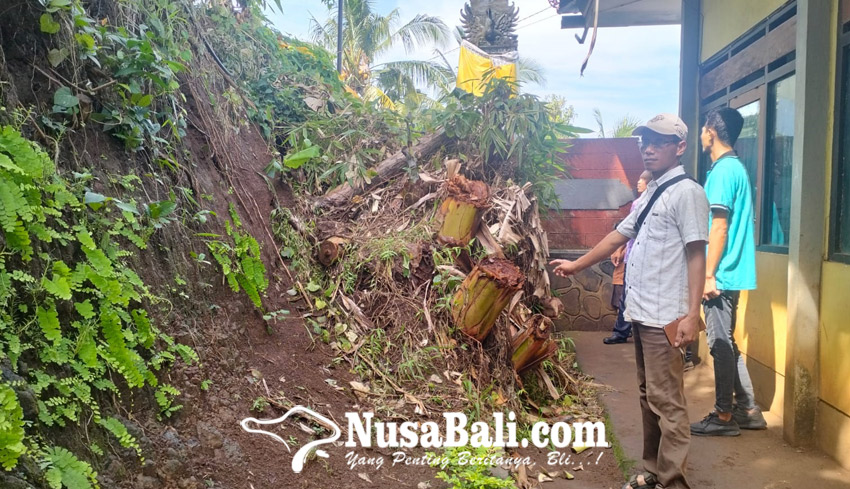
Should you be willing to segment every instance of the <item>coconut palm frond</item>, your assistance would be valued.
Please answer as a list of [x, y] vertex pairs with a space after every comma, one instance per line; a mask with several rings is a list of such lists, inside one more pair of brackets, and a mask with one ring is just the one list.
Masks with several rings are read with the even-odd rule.
[[465, 29], [461, 26], [456, 26], [452, 31], [453, 36], [457, 44], [460, 45], [463, 40], [465, 37]]
[[619, 138], [627, 138], [632, 136], [632, 132], [639, 126], [640, 126], [642, 121], [627, 114], [617, 121], [611, 131], [612, 137]]
[[545, 70], [541, 64], [531, 58], [519, 57], [517, 64], [517, 81], [523, 84], [533, 83], [541, 86], [545, 86], [546, 82]]
[[423, 85], [432, 88], [438, 88], [454, 78], [454, 73], [442, 65], [434, 62], [417, 60], [411, 60], [407, 61], [397, 61], [384, 64], [381, 71], [395, 71], [411, 79], [412, 82], [418, 85]]
[[332, 51], [336, 49], [337, 24], [335, 19], [329, 17], [323, 24], [311, 14], [309, 25], [309, 35], [312, 42]]
[[599, 137], [605, 138], [605, 132], [604, 125], [601, 112], [599, 108], [593, 108], [593, 114], [594, 118], [599, 130]]
[[[347, 86], [363, 95], [373, 85], [379, 87], [385, 96], [395, 101], [408, 101], [428, 96], [418, 91], [418, 87], [427, 87], [442, 91], [453, 82], [454, 74], [450, 64], [447, 69], [441, 64], [422, 61], [399, 61], [377, 66], [373, 65], [375, 59], [401, 43], [407, 51], [426, 45], [445, 45], [451, 38], [449, 29], [438, 17], [420, 14], [399, 28], [401, 13], [397, 8], [386, 15], [376, 13], [371, 0], [346, 0], [343, 5], [344, 27], [342, 53], [343, 75]], [[330, 6], [329, 19], [322, 23], [313, 18], [310, 24], [311, 38], [331, 51], [336, 49], [336, 11]]]
[[395, 101], [404, 100], [410, 94], [416, 91], [416, 86], [412, 79], [400, 71], [395, 69], [384, 69], [376, 73], [374, 77], [375, 84], [391, 99]]
[[417, 14], [412, 20], [400, 28], [388, 39], [387, 48], [391, 45], [401, 42], [404, 47], [406, 52], [410, 52], [423, 45], [432, 44], [442, 47], [447, 45], [450, 40], [450, 34], [449, 29], [446, 25], [440, 18], [421, 14]]
[[452, 77], [456, 79], [456, 71], [453, 65], [446, 56], [450, 52], [444, 52], [439, 49], [434, 49], [435, 57], [439, 57], [439, 58], [443, 63], [443, 67], [449, 72], [450, 72]]
[[392, 35], [393, 27], [397, 22], [390, 16], [383, 16], [372, 14], [368, 18], [362, 19], [358, 28], [352, 28], [354, 36], [355, 42], [367, 55], [370, 59], [374, 59], [380, 54], [387, 49], [385, 45]]

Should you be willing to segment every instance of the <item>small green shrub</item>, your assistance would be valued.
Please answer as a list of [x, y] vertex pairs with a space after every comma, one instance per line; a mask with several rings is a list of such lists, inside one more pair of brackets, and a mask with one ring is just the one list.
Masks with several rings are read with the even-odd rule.
[[219, 265], [230, 288], [235, 292], [243, 289], [256, 307], [262, 310], [262, 303], [261, 296], [268, 287], [268, 280], [266, 276], [266, 269], [260, 257], [260, 250], [259, 245], [255, 238], [247, 233], [240, 232], [242, 225], [234, 208], [231, 204], [230, 209], [231, 221], [225, 221], [226, 235], [232, 239], [232, 245], [220, 240], [221, 235], [205, 233], [198, 236], [209, 238], [206, 243], [210, 253]]
[[0, 464], [4, 469], [9, 470], [15, 466], [19, 457], [27, 451], [23, 442], [25, 436], [22, 409], [12, 388], [4, 384], [0, 384]]
[[[448, 484], [451, 489], [516, 489], [513, 479], [501, 479], [490, 474], [490, 466], [485, 464], [467, 463], [461, 463], [461, 453], [468, 452], [471, 458], [494, 456], [499, 452], [497, 448], [475, 448], [462, 447], [458, 448], [447, 448], [442, 455], [447, 458], [449, 462], [444, 469], [437, 473], [436, 477]], [[432, 453], [428, 453], [432, 457], [437, 457]]]
[[67, 449], [59, 447], [50, 447], [43, 452], [40, 466], [45, 471], [45, 477], [51, 489], [90, 489], [98, 487], [96, 479], [97, 475], [89, 464], [80, 460]]

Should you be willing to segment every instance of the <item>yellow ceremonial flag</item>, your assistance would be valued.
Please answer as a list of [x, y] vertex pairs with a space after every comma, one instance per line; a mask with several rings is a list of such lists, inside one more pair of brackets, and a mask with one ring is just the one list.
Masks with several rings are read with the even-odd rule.
[[477, 96], [483, 95], [486, 84], [490, 77], [504, 79], [512, 83], [516, 83], [516, 65], [517, 51], [495, 55], [490, 55], [465, 39], [461, 44], [460, 50], [458, 72], [456, 86]]

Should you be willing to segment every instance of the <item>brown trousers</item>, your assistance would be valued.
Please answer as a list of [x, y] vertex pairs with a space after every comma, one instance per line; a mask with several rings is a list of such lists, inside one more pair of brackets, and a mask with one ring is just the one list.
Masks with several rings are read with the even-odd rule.
[[662, 487], [666, 489], [691, 489], [685, 477], [685, 471], [690, 439], [690, 427], [683, 387], [683, 358], [679, 349], [670, 346], [662, 329], [634, 323], [633, 331], [636, 354], [636, 362], [640, 394], [640, 401], [643, 423], [643, 437], [644, 441], [643, 458], [645, 470], [656, 475]]

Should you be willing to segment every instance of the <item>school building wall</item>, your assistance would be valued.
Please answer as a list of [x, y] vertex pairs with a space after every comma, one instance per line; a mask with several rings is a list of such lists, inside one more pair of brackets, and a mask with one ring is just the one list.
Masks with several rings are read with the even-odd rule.
[[[786, 361], [791, 350], [806, 351], [808, 346], [799, 344], [816, 340], [818, 344], [811, 350], [816, 356], [816, 408], [814, 438], [816, 445], [844, 466], [850, 468], [850, 349], [850, 321], [847, 310], [850, 287], [850, 266], [828, 260], [829, 227], [831, 206], [833, 133], [836, 103], [835, 74], [838, 57], [837, 49], [839, 1], [809, 2], [808, 8], [828, 8], [832, 19], [831, 33], [832, 41], [829, 52], [822, 51], [816, 55], [830, 57], [829, 69], [822, 70], [823, 86], [828, 93], [828, 105], [820, 108], [827, 120], [825, 137], [816, 136], [824, 141], [826, 158], [805, 164], [823, 165], [826, 177], [822, 188], [803, 189], [802, 199], [824, 199], [825, 213], [822, 220], [824, 238], [821, 253], [820, 281], [815, 285], [818, 316], [818, 333], [808, 339], [789, 331], [795, 324], [789, 309], [789, 292], [796, 302], [809, 297], [805, 290], [789, 289], [789, 283], [795, 284], [793, 274], [800, 275], [788, 253], [757, 251], [758, 290], [742, 294], [736, 338], [752, 375], [758, 403], [784, 419], [786, 403]], [[702, 0], [701, 5], [701, 24], [700, 59], [705, 61], [725, 48], [772, 13], [787, 4], [786, 0]], [[801, 164], [795, 157], [793, 173], [796, 179]], [[806, 24], [799, 18], [796, 29], [804, 29]], [[798, 52], [796, 68], [800, 70], [801, 60]], [[798, 89], [797, 114], [801, 112]], [[804, 211], [797, 224], [808, 217]], [[788, 434], [788, 420], [783, 419]], [[787, 394], [793, 396], [793, 388]]]
[[746, 357], [747, 366], [753, 380], [756, 397], [760, 405], [782, 418], [784, 405], [785, 371], [787, 328], [786, 303], [787, 298], [788, 266], [787, 255], [757, 252], [756, 258], [757, 264], [758, 290], [742, 293], [740, 302], [736, 340], [742, 352]]
[[701, 61], [705, 61], [718, 52], [766, 17], [784, 4], [787, 0], [702, 0], [703, 21], [701, 51]]

